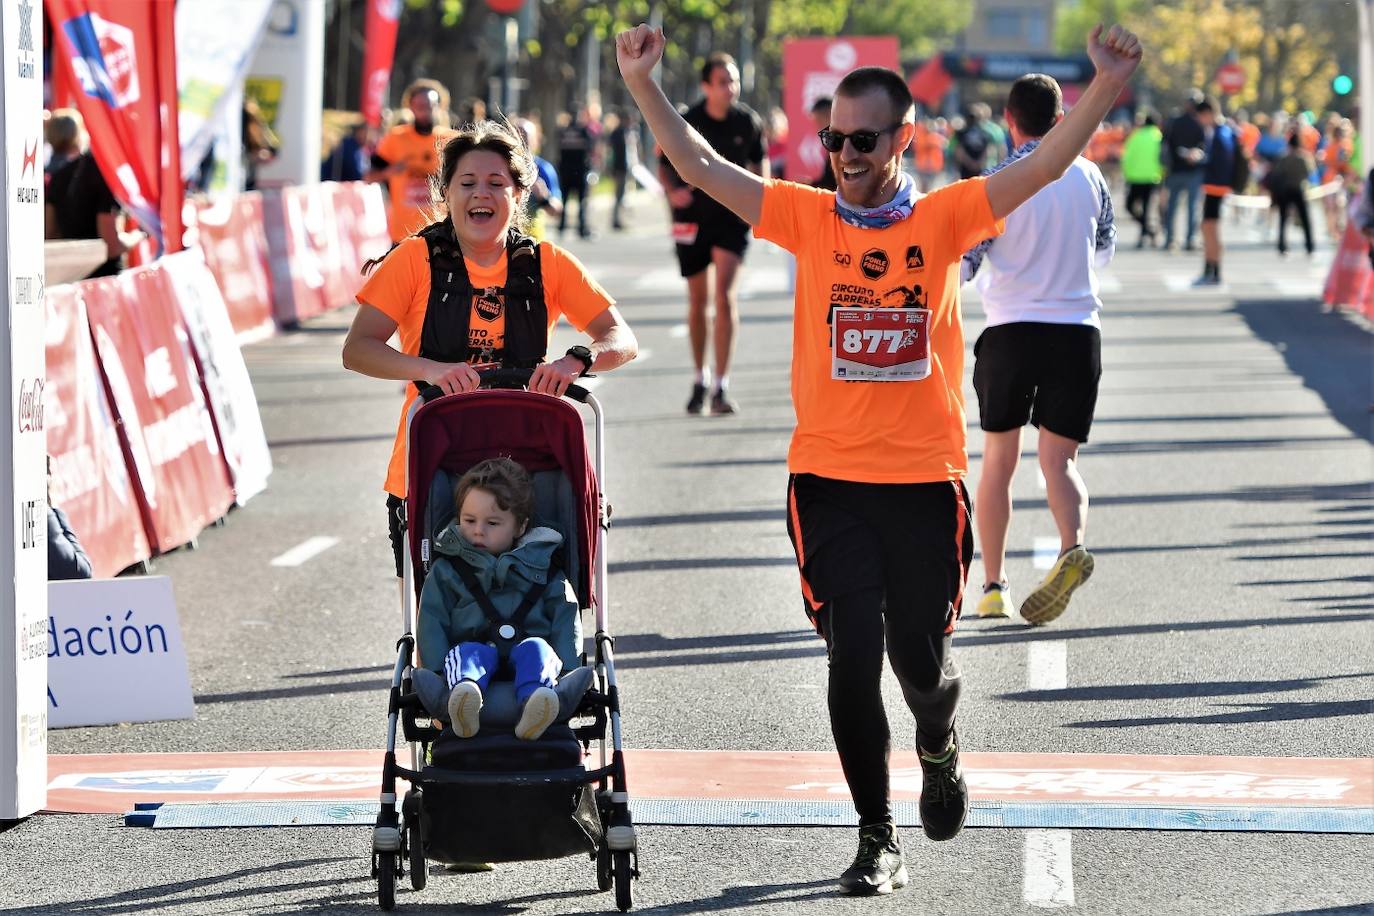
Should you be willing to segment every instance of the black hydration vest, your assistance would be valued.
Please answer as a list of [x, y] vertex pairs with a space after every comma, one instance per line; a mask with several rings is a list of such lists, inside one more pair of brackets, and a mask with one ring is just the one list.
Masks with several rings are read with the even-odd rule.
[[[445, 220], [418, 232], [428, 245], [431, 279], [429, 300], [421, 334], [419, 356], [446, 363], [468, 362], [472, 354], [469, 344], [469, 326], [474, 292], [451, 221]], [[499, 364], [504, 368], [532, 368], [545, 360], [548, 342], [548, 320], [542, 278], [539, 245], [532, 239], [512, 232], [507, 239], [507, 279], [503, 290], [505, 319], [504, 344]]]

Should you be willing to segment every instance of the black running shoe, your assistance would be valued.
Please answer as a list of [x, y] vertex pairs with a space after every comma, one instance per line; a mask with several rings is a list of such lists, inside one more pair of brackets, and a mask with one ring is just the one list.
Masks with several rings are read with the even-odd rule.
[[859, 848], [854, 862], [840, 877], [840, 887], [845, 893], [855, 895], [870, 895], [887, 894], [908, 884], [908, 874], [905, 867], [896, 830], [891, 821], [859, 828]]
[[948, 750], [934, 756], [922, 750], [919, 755], [923, 778], [919, 807], [923, 829], [930, 839], [940, 841], [952, 839], [959, 833], [965, 821], [969, 808], [967, 788], [959, 762], [957, 736], [952, 732]]
[[726, 415], [738, 413], [738, 405], [732, 400], [728, 396], [725, 389], [717, 388], [712, 396], [710, 410], [713, 415]]
[[687, 404], [686, 409], [689, 414], [701, 414], [703, 411], [708, 390], [706, 385], [697, 382], [693, 387], [691, 398]]

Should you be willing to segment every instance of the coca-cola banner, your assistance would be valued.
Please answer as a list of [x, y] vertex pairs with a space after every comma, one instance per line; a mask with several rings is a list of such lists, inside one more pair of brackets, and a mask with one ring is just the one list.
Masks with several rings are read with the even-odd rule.
[[262, 221], [261, 196], [254, 191], [201, 204], [197, 209], [198, 242], [204, 253], [204, 258], [218, 285], [232, 325], [240, 343], [244, 344], [269, 336], [275, 329], [272, 311], [272, 288], [267, 269], [267, 253]]
[[158, 252], [182, 249], [181, 203], [185, 192], [181, 177], [174, 29], [175, 4], [168, 2], [133, 3], [126, 0], [44, 0], [54, 28], [54, 63], [80, 90], [76, 96], [98, 167], [113, 194], [155, 241]]
[[234, 501], [231, 484], [191, 352], [189, 338], [157, 265], [128, 270], [116, 277], [84, 281], [80, 284], [102, 370], [122, 430], [127, 464], [132, 470], [140, 494], [149, 541], [157, 553], [188, 543], [205, 527], [223, 515]]
[[364, 37], [364, 54], [360, 109], [368, 125], [375, 127], [380, 125], [393, 63], [402, 0], [367, 0]]
[[51, 465], [49, 492], [53, 505], [63, 509], [90, 560], [95, 578], [108, 578], [151, 555], [136, 494], [125, 465], [114, 416], [104, 388], [92, 343], [85, 305], [75, 284], [49, 288], [46, 297], [46, 330], [47, 387], [40, 392], [43, 402], [39, 409], [46, 419], [47, 447]]
[[243, 505], [253, 496], [265, 489], [272, 469], [271, 458], [249, 373], [214, 276], [209, 270], [199, 249], [191, 249], [165, 258], [159, 262], [160, 274], [167, 282], [168, 293], [179, 308], [191, 337], [199, 368], [219, 434], [219, 441], [231, 474], [237, 505]]

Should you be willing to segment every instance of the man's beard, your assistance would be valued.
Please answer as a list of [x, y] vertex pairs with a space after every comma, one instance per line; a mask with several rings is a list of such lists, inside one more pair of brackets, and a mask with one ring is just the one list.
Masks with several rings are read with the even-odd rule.
[[417, 133], [423, 136], [426, 136], [432, 133], [434, 126], [433, 121], [426, 121], [424, 122], [416, 120], [413, 125]]

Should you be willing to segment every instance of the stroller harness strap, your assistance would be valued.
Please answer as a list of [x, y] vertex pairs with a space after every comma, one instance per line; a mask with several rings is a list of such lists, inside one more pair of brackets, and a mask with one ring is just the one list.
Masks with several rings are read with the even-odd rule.
[[[538, 244], [531, 238], [511, 232], [507, 240], [507, 280], [502, 290], [473, 288], [451, 221], [445, 220], [419, 232], [429, 247], [430, 293], [421, 334], [419, 356], [444, 362], [499, 362], [503, 368], [532, 368], [545, 359], [548, 343], [548, 317]], [[491, 318], [504, 313], [504, 343], [500, 350], [473, 348], [469, 338], [472, 310]]]
[[545, 584], [536, 583], [526, 592], [520, 604], [509, 618], [503, 617], [494, 605], [486, 591], [482, 588], [473, 570], [465, 562], [459, 561], [451, 564], [482, 610], [488, 621], [487, 637], [496, 645], [503, 661], [508, 658], [510, 649], [525, 637], [525, 621], [533, 608], [539, 601], [545, 589]]

